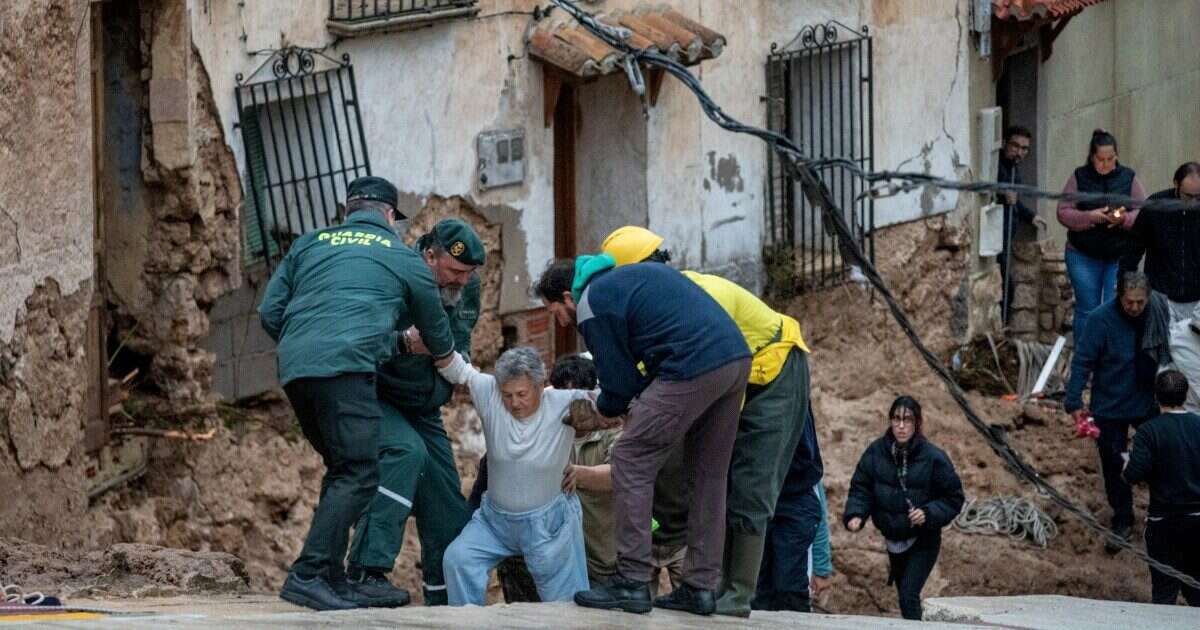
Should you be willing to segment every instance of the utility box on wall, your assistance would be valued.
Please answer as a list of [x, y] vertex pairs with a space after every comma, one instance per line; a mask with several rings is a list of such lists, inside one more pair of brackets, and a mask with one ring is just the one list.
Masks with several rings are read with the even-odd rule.
[[479, 188], [486, 190], [492, 188], [522, 183], [525, 176], [525, 133], [523, 129], [482, 132], [477, 139], [478, 167]]

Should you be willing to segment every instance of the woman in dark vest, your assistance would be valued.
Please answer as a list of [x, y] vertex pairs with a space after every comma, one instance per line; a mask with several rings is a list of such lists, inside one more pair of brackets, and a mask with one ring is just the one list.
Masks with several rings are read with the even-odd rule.
[[890, 565], [888, 584], [896, 583], [902, 616], [906, 619], [921, 619], [921, 591], [935, 564], [940, 550], [941, 529], [949, 525], [959, 514], [964, 502], [962, 485], [948, 456], [926, 439], [922, 431], [923, 419], [920, 404], [911, 397], [901, 396], [894, 401], [889, 412], [890, 426], [883, 436], [872, 443], [862, 455], [851, 480], [843, 520], [845, 527], [852, 532], [860, 532], [869, 517], [885, 539]]
[[[1138, 214], [1137, 208], [1110, 207], [1101, 201], [1059, 201], [1057, 209], [1058, 221], [1069, 230], [1065, 255], [1066, 265], [1075, 295], [1073, 330], [1075, 337], [1082, 333], [1088, 314], [1103, 302], [1114, 299], [1118, 270], [1136, 270], [1142, 251], [1139, 242], [1130, 231]], [[1086, 164], [1074, 170], [1064, 188], [1063, 193], [1083, 192], [1131, 197], [1140, 201], [1146, 199], [1145, 189], [1133, 170], [1119, 163], [1116, 138], [1101, 128], [1092, 133]]]

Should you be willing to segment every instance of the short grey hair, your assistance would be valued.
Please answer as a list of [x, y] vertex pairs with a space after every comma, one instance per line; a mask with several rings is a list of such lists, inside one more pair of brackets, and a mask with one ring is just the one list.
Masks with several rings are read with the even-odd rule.
[[1137, 271], [1126, 271], [1119, 274], [1118, 280], [1117, 293], [1118, 297], [1123, 297], [1128, 290], [1145, 289], [1148, 293], [1150, 286], [1147, 274]]
[[499, 356], [495, 364], [495, 377], [498, 384], [502, 385], [517, 378], [526, 377], [536, 386], [544, 385], [546, 378], [546, 370], [540, 355], [536, 349], [526, 346], [509, 349]]

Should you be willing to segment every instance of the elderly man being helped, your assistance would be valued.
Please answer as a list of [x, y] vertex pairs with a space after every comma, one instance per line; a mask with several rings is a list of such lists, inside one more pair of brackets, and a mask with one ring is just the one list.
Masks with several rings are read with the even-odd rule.
[[542, 601], [564, 601], [589, 587], [580, 498], [562, 491], [564, 473], [574, 445], [575, 429], [565, 423], [572, 401], [589, 398], [589, 391], [546, 389], [546, 372], [540, 356], [533, 348], [519, 347], [505, 351], [495, 363], [495, 376], [484, 374], [457, 355], [440, 373], [451, 383], [467, 385], [482, 422], [488, 452], [489, 484], [479, 509], [444, 554], [444, 568], [450, 605], [485, 604], [488, 574], [503, 558], [523, 555]]

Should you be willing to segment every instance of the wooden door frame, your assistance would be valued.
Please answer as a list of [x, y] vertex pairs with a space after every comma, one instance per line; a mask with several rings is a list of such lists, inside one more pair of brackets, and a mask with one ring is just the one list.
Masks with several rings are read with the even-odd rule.
[[[577, 206], [576, 175], [578, 107], [578, 91], [575, 85], [555, 77], [558, 82], [556, 99], [553, 95], [553, 144], [554, 254], [556, 258], [574, 258], [577, 254], [576, 228]], [[577, 350], [577, 334], [574, 326], [560, 326], [555, 322], [554, 352], [557, 357]], [[556, 72], [546, 67], [545, 72]]]

